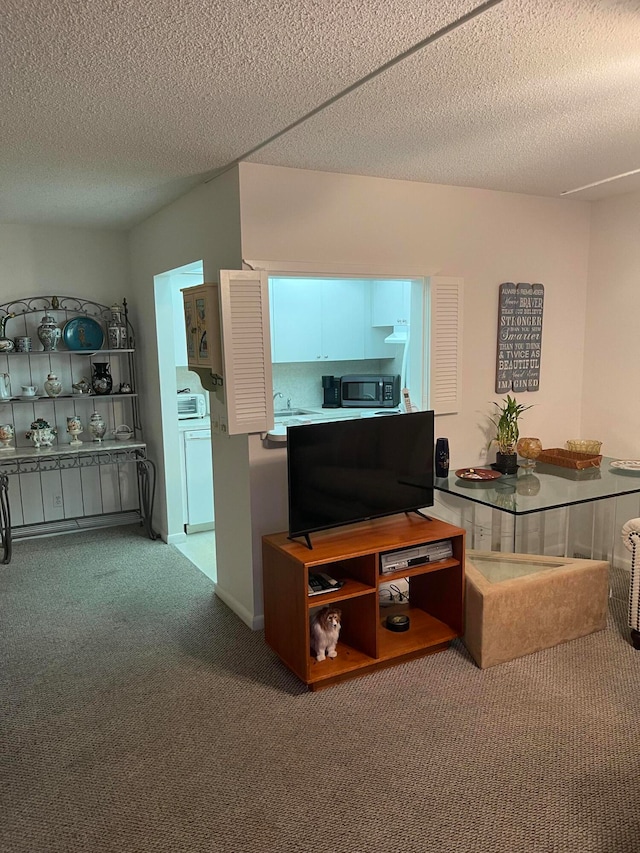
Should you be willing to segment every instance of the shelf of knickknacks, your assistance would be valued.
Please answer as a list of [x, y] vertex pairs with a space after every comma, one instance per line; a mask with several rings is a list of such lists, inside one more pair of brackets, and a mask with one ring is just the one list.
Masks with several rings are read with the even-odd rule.
[[132, 392], [116, 392], [108, 395], [88, 394], [60, 394], [54, 397], [47, 395], [35, 395], [31, 398], [20, 397], [0, 398], [0, 404], [4, 403], [21, 404], [23, 403], [32, 404], [41, 402], [63, 400], [86, 401], [107, 400], [127, 398], [136, 398], [139, 394]]
[[[100, 442], [87, 440], [73, 446], [69, 441], [65, 444], [54, 444], [50, 446], [0, 447], [0, 473], [27, 473], [37, 470], [51, 470], [49, 466], [55, 460], [54, 467], [65, 468], [65, 458], [69, 459], [72, 467], [77, 466], [73, 460], [79, 457], [91, 458], [96, 460], [94, 464], [108, 464], [108, 455], [121, 452], [126, 454], [133, 453], [143, 459], [146, 448], [146, 444], [142, 441], [131, 439], [125, 441], [112, 439], [108, 439]], [[20, 464], [25, 462], [29, 467], [25, 467]], [[3, 428], [0, 424], [0, 433]], [[45, 467], [41, 468], [41, 462]]]
[[116, 349], [74, 350], [59, 348], [49, 351], [41, 350], [19, 351], [0, 351], [0, 354], [8, 355], [11, 358], [17, 358], [37, 356], [44, 356], [69, 355], [87, 357], [91, 357], [97, 355], [133, 353], [136, 351], [130, 348]]
[[[108, 430], [107, 423], [101, 413], [95, 410], [85, 423], [79, 415], [66, 416], [66, 432], [70, 437], [67, 447], [57, 426], [42, 418], [38, 418], [31, 422], [30, 427], [24, 434], [25, 439], [30, 440], [33, 447], [37, 450], [44, 448], [55, 449], [60, 452], [79, 448], [85, 442], [78, 437], [85, 432], [88, 437], [84, 440], [99, 446], [106, 444], [105, 435], [112, 435], [118, 444], [135, 440], [135, 430], [125, 424], [121, 424], [115, 429]], [[16, 432], [13, 423], [0, 424], [0, 451], [13, 451], [20, 454], [28, 448], [20, 445], [14, 445]]]
[[[50, 530], [52, 525], [67, 529], [70, 523], [103, 514], [110, 518], [119, 513], [138, 512], [151, 539], [157, 538], [150, 521], [155, 483], [155, 466], [147, 459], [140, 421], [135, 366], [135, 335], [128, 319], [127, 304], [107, 306], [77, 297], [38, 296], [17, 299], [0, 305], [0, 474], [9, 482], [15, 475], [20, 481], [10, 512], [0, 513], [0, 561], [10, 562], [12, 529]], [[62, 503], [52, 503], [51, 489], [62, 496]], [[93, 466], [102, 468], [97, 483]], [[13, 486], [4, 492], [11, 503]], [[51, 478], [56, 470], [60, 472], [54, 486]], [[39, 477], [19, 478], [36, 473]]]

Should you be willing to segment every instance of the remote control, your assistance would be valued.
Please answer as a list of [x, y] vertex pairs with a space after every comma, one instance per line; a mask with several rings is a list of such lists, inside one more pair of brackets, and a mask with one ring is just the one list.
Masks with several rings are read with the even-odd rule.
[[308, 589], [308, 595], [315, 595], [328, 592], [339, 589], [344, 585], [344, 581], [338, 581], [323, 572], [309, 574]]
[[320, 578], [325, 587], [329, 589], [332, 588], [338, 589], [342, 586], [344, 582], [336, 580], [327, 574], [323, 572], [319, 572], [315, 575]]

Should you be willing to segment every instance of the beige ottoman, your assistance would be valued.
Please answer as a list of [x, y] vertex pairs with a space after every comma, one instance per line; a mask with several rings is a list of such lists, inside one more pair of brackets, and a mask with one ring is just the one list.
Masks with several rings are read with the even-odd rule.
[[492, 552], [471, 551], [466, 553], [466, 583], [464, 643], [479, 667], [485, 668], [571, 640], [602, 629], [606, 626], [608, 603], [608, 562], [602, 561]]

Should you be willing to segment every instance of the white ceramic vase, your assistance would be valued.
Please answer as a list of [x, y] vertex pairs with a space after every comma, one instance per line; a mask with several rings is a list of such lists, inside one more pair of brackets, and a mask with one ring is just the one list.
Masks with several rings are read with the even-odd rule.
[[61, 331], [52, 315], [45, 313], [37, 330], [38, 337], [43, 346], [43, 351], [56, 351], [58, 342], [61, 336]]
[[46, 393], [49, 397], [56, 398], [62, 391], [62, 385], [58, 379], [57, 375], [50, 373], [43, 385]]
[[103, 417], [95, 410], [90, 417], [87, 429], [90, 435], [93, 437], [93, 441], [100, 442], [102, 441], [106, 431], [106, 423]]

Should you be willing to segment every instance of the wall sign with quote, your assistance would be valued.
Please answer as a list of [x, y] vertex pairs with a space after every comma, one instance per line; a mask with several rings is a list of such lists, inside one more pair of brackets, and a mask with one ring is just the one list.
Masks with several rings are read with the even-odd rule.
[[500, 284], [497, 344], [496, 378], [495, 391], [500, 394], [511, 392], [539, 391], [544, 293], [544, 285], [537, 283], [508, 283]]

